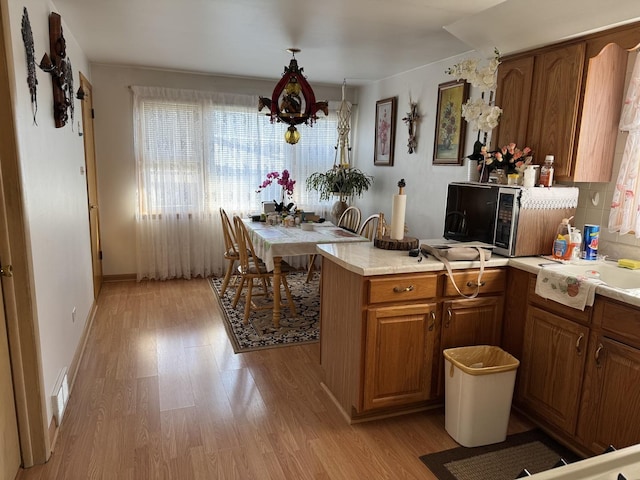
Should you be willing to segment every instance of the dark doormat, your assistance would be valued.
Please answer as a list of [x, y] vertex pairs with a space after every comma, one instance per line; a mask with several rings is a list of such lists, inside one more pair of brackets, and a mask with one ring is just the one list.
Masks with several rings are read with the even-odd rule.
[[525, 468], [532, 474], [538, 473], [553, 468], [562, 457], [568, 464], [581, 458], [558, 443], [538, 429], [533, 430], [508, 436], [504, 442], [490, 445], [470, 448], [461, 447], [445, 451], [421, 456], [420, 459], [439, 480], [514, 480]]

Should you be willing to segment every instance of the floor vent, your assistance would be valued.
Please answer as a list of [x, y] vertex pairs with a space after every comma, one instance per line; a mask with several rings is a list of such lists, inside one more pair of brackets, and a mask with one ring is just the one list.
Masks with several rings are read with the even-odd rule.
[[53, 395], [52, 396], [53, 412], [57, 426], [60, 426], [69, 396], [67, 369], [65, 366], [61, 371], [56, 382]]

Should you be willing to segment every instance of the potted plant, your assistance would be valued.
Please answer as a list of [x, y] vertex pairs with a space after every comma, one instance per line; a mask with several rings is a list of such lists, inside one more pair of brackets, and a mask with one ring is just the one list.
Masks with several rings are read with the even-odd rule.
[[347, 207], [347, 199], [356, 196], [360, 197], [373, 183], [373, 177], [364, 173], [357, 168], [334, 165], [334, 167], [326, 172], [316, 172], [310, 175], [306, 181], [307, 188], [318, 191], [320, 195], [320, 200], [328, 200], [333, 196], [338, 196], [339, 198], [332, 210], [333, 215], [338, 219], [340, 211], [344, 211]]

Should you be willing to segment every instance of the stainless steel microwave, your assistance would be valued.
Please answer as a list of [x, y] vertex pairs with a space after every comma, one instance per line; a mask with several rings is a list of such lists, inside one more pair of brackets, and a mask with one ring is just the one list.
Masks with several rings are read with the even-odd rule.
[[557, 227], [562, 218], [568, 218], [575, 213], [575, 208], [549, 208], [521, 209], [520, 200], [523, 187], [469, 182], [455, 182], [449, 184], [445, 212], [444, 237], [451, 240], [462, 241], [480, 241], [495, 245], [495, 253], [510, 257], [550, 254]]

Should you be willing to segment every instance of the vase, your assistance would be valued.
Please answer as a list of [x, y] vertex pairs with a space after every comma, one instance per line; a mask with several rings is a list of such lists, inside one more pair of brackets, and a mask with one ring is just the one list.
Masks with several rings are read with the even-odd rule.
[[338, 221], [344, 212], [348, 207], [348, 204], [343, 201], [339, 200], [334, 203], [334, 204], [331, 211], [333, 223], [337, 225]]

